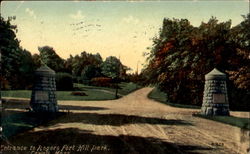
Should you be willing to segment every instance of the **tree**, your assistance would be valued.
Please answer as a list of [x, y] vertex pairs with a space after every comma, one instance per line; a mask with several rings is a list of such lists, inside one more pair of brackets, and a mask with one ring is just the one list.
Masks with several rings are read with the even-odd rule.
[[19, 42], [16, 37], [15, 30], [16, 32], [16, 26], [11, 25], [10, 22], [12, 20], [8, 19], [6, 22], [4, 19], [5, 18], [0, 17], [0, 40], [1, 60], [1, 74], [2, 72], [1, 78], [1, 82], [5, 83], [5, 85], [2, 85], [4, 89], [6, 87], [10, 88], [10, 87], [14, 82], [15, 84], [14, 77], [16, 77], [17, 76], [16, 71], [16, 69], [19, 64], [19, 57], [20, 53], [19, 46]]
[[101, 72], [100, 68], [99, 68], [94, 65], [89, 65], [85, 67], [82, 72], [82, 76], [83, 80], [91, 80], [92, 78], [101, 76]]
[[112, 78], [115, 82], [115, 86], [116, 90], [115, 97], [118, 98], [118, 80], [120, 76], [120, 75], [122, 72], [122, 65], [119, 59], [113, 56], [108, 56], [110, 57], [107, 57], [105, 61], [101, 64], [101, 69], [103, 74], [108, 77]]
[[121, 72], [121, 67], [122, 65], [119, 59], [113, 56], [108, 56], [110, 57], [107, 57], [105, 61], [101, 64], [101, 68], [102, 72], [104, 75], [113, 79], [115, 79], [119, 78], [119, 76]]
[[38, 47], [39, 53], [40, 51], [40, 56], [42, 63], [46, 64], [46, 65], [52, 69], [57, 72], [65, 70], [64, 69], [64, 60], [56, 54], [55, 50], [51, 47], [47, 46], [42, 46], [44, 47]]
[[35, 69], [39, 69], [37, 68], [41, 67], [42, 63], [41, 58], [39, 54], [33, 54], [32, 56], [32, 60], [34, 64]]
[[249, 31], [250, 23], [250, 13], [245, 16], [243, 14], [244, 21], [243, 21], [238, 25], [232, 28], [230, 38], [236, 48], [236, 52], [235, 56], [229, 61], [234, 65], [233, 69], [229, 70], [228, 73], [230, 74], [230, 78], [238, 88], [243, 89], [245, 89], [249, 91], [250, 87], [250, 39], [250, 29]]
[[30, 52], [24, 49], [22, 52], [20, 59], [21, 59], [19, 69], [19, 73], [20, 71], [18, 82], [20, 83], [18, 89], [23, 89], [23, 88], [27, 89], [31, 89], [34, 79], [35, 64], [33, 60], [32, 56]]
[[17, 28], [15, 25], [11, 25], [11, 20], [15, 18], [9, 18], [6, 22], [1, 16], [0, 18], [0, 40], [1, 62], [1, 85], [3, 89], [9, 88], [14, 89], [25, 89], [31, 87], [29, 86], [32, 82], [32, 78], [33, 74], [32, 74], [34, 70], [31, 55], [28, 51], [21, 48], [19, 44], [20, 42], [16, 37]]
[[99, 53], [95, 54], [88, 53], [85, 51], [80, 54], [81, 55], [77, 55], [74, 57], [69, 58], [71, 59], [67, 59], [67, 64], [72, 68], [72, 72], [73, 76], [78, 77], [76, 76], [81, 76], [81, 74], [84, 68], [88, 66], [88, 65], [92, 65], [96, 67], [100, 67], [100, 66], [102, 62], [102, 58]]
[[72, 64], [73, 64], [74, 57], [70, 54], [70, 57], [66, 59], [65, 63], [64, 61], [64, 66], [65, 72], [72, 74], [72, 70], [73, 68]]
[[[179, 103], [201, 105], [204, 86], [204, 76], [215, 67], [225, 72], [229, 72], [230, 81], [234, 80], [235, 83], [239, 83], [245, 88], [248, 82], [247, 80], [247, 68], [249, 68], [249, 50], [247, 50], [249, 40], [246, 34], [249, 30], [247, 29], [249, 20], [242, 23], [240, 27], [231, 29], [231, 21], [223, 22], [219, 23], [215, 17], [213, 17], [206, 23], [202, 22], [199, 27], [194, 27], [185, 19], [164, 19], [162, 29], [160, 29], [158, 37], [153, 38], [153, 46], [147, 58], [147, 64], [142, 73], [149, 83], [158, 85], [161, 90], [167, 93], [168, 101], [171, 101], [175, 103]], [[241, 71], [241, 77], [240, 82], [234, 79], [230, 73], [234, 73], [231, 71], [235, 71], [234, 75], [239, 76]], [[234, 99], [241, 99], [240, 95], [233, 95]], [[235, 89], [235, 85], [233, 85], [229, 82], [231, 89]], [[235, 34], [236, 33], [239, 34], [237, 38]], [[240, 46], [241, 43], [246, 45]], [[243, 39], [239, 36], [244, 36]], [[232, 34], [233, 30], [236, 32]], [[184, 93], [189, 95], [183, 95]]]

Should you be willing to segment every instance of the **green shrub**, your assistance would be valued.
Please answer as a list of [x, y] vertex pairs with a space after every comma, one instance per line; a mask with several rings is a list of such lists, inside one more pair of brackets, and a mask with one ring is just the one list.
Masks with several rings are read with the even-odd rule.
[[73, 79], [71, 74], [63, 72], [60, 72], [56, 73], [56, 84], [57, 90], [64, 90], [62, 91], [67, 90], [72, 90], [73, 88]]

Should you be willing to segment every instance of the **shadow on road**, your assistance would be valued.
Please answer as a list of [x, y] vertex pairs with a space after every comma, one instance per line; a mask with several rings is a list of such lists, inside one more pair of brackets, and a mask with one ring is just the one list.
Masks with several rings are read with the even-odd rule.
[[[147, 124], [178, 125], [187, 126], [192, 124], [184, 120], [166, 119], [151, 117], [145, 117], [132, 115], [114, 114], [88, 113], [59, 113], [58, 115], [40, 114], [36, 114], [28, 112], [14, 112], [4, 117], [2, 117], [3, 121], [4, 130], [7, 130], [4, 135], [8, 136], [8, 142], [13, 145], [32, 146], [30, 145], [39, 147], [39, 145], [43, 147], [59, 146], [59, 150], [65, 145], [74, 145], [75, 149], [71, 149], [70, 153], [127, 153], [131, 154], [138, 153], [158, 153], [169, 154], [176, 153], [174, 154], [183, 153], [195, 153], [196, 151], [213, 150], [217, 150], [212, 148], [195, 145], [190, 145], [167, 142], [157, 138], [126, 135], [113, 136], [109, 135], [99, 135], [94, 132], [86, 130], [82, 130], [77, 128], [65, 128], [50, 130], [28, 131], [39, 125], [46, 128], [48, 126], [55, 125], [61, 123], [78, 123], [98, 125], [103, 125], [120, 126], [128, 124], [135, 124], [140, 123]], [[104, 110], [108, 108], [85, 106], [75, 106], [65, 105], [60, 108], [67, 108], [71, 110]], [[28, 104], [28, 102], [22, 104], [19, 102], [14, 102], [14, 104], [5, 106], [7, 108], [25, 107], [23, 105]], [[27, 150], [25, 151], [2, 151], [6, 154], [11, 153], [31, 153]], [[2, 141], [1, 145], [6, 145], [9, 143]], [[56, 151], [51, 150], [50, 153], [55, 153]], [[47, 152], [45, 147], [45, 151], [38, 151], [41, 152]], [[68, 152], [67, 150], [62, 152]]]
[[[106, 135], [97, 135], [90, 131], [77, 129], [78, 128], [67, 128], [65, 129], [59, 129], [42, 131], [25, 133], [19, 135], [14, 137], [9, 140], [13, 145], [22, 145], [31, 146], [29, 145], [38, 146], [59, 146], [60, 150], [64, 145], [73, 145], [76, 147], [70, 151], [73, 153], [117, 153], [121, 154], [126, 153], [132, 154], [137, 153], [149, 154], [153, 153], [160, 154], [166, 154], [191, 153], [195, 153], [194, 150], [200, 150], [198, 151], [207, 150], [216, 150], [211, 148], [193, 145], [176, 144], [164, 141], [160, 139], [149, 137], [145, 137], [125, 135], [114, 136]], [[81, 151], [77, 151], [82, 147]], [[99, 148], [93, 148], [99, 146]], [[50, 151], [53, 153], [56, 151]], [[27, 153], [28, 151], [22, 153]]]
[[[31, 102], [28, 100], [8, 99], [10, 100], [3, 100], [3, 107], [6, 109], [22, 109], [24, 110], [30, 107], [29, 103]], [[100, 107], [84, 106], [68, 105], [58, 105], [59, 110], [88, 110], [92, 111], [93, 110], [106, 110], [109, 108]]]
[[88, 124], [99, 125], [105, 125], [120, 126], [128, 124], [145, 123], [150, 124], [154, 124], [173, 125], [192, 125], [192, 124], [187, 122], [187, 121], [182, 120], [168, 119], [155, 118], [149, 117], [144, 117], [132, 115], [114, 114], [109, 114], [89, 113], [70, 113], [66, 115], [65, 115], [50, 123], [49, 124], [49, 125], [53, 125], [57, 123], [70, 123], [75, 122]]
[[86, 106], [80, 106], [66, 105], [58, 105], [59, 110], [70, 110], [68, 111], [73, 110], [90, 110], [88, 111], [97, 110], [106, 110], [109, 108], [100, 107]]
[[2, 132], [3, 137], [8, 138], [11, 136], [24, 132], [40, 125], [42, 125], [47, 123], [65, 114], [65, 113], [60, 112], [58, 113], [45, 113], [47, 114], [41, 113], [27, 112], [9, 111], [5, 111], [1, 113], [1, 123], [3, 130], [3, 134]]

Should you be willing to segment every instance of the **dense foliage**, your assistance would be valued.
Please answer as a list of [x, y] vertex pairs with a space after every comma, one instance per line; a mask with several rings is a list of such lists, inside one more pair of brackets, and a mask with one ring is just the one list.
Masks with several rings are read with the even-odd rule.
[[64, 60], [56, 54], [55, 50], [51, 47], [47, 46], [42, 46], [44, 47], [38, 47], [38, 51], [41, 53], [39, 54], [41, 61], [41, 63], [46, 65], [52, 69], [57, 72], [63, 71], [64, 67]]
[[33, 80], [33, 76], [31, 74], [34, 70], [34, 64], [32, 60], [32, 55], [26, 50], [21, 48], [19, 44], [20, 42], [16, 37], [17, 27], [10, 24], [11, 19], [13, 18], [9, 18], [6, 22], [1, 16], [0, 18], [0, 40], [1, 62], [1, 88], [4, 89], [29, 89], [31, 86]]
[[[231, 100], [230, 105], [235, 109], [242, 109], [247, 106], [247, 98], [249, 101], [249, 80], [250, 76], [249, 71], [250, 57], [249, 40], [249, 25], [250, 15], [248, 15], [242, 23], [232, 28], [231, 27], [231, 21], [223, 22], [219, 22], [214, 16], [206, 23], [202, 22], [199, 27], [193, 27], [187, 19], [164, 19], [162, 28], [160, 29], [158, 37], [153, 38], [153, 46], [148, 54], [148, 63], [142, 72], [143, 76], [147, 78], [146, 83], [157, 84], [161, 90], [167, 93], [168, 100], [174, 103], [200, 105], [201, 106], [204, 86], [204, 76], [215, 67], [229, 75], [229, 92]], [[235, 93], [236, 91], [240, 91], [240, 93]]]
[[119, 77], [121, 70], [122, 65], [119, 59], [115, 58], [117, 57], [109, 56], [111, 57], [107, 57], [105, 61], [102, 63], [101, 67], [102, 73], [106, 76], [111, 78], [115, 78]]
[[1, 89], [31, 89], [32, 87], [34, 75], [34, 71], [42, 65], [46, 65], [52, 69], [58, 74], [56, 75], [57, 81], [57, 86], [58, 90], [67, 90], [72, 89], [72, 82], [82, 82], [87, 81], [91, 84], [91, 79], [98, 77], [110, 77], [116, 80], [124, 78], [126, 75], [126, 71], [128, 68], [122, 64], [118, 58], [114, 57], [109, 57], [104, 61], [99, 53], [95, 54], [88, 53], [85, 51], [81, 52], [80, 55], [71, 56], [65, 60], [60, 57], [52, 47], [48, 46], [44, 46], [38, 47], [39, 54], [35, 54], [33, 55], [28, 51], [24, 49], [19, 45], [20, 41], [16, 37], [17, 27], [10, 23], [13, 18], [9, 18], [7, 21], [0, 17], [0, 39], [1, 61]]
[[87, 67], [88, 65], [92, 65], [96, 67], [99, 67], [102, 62], [102, 58], [99, 53], [95, 54], [87, 53], [86, 51], [82, 51], [80, 55], [77, 55], [73, 57], [72, 55], [66, 60], [65, 67], [72, 75], [76, 77], [76, 76], [80, 77], [82, 72], [86, 66]]

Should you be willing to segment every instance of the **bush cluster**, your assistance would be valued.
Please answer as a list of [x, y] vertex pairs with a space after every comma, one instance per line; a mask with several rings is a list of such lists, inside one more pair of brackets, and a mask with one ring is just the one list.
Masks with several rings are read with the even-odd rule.
[[95, 86], [110, 87], [111, 85], [112, 79], [107, 77], [95, 77], [97, 78], [92, 78], [91, 80], [91, 84]]
[[72, 90], [73, 88], [73, 79], [71, 74], [63, 72], [59, 72], [57, 73], [56, 74], [56, 84], [57, 90], [63, 90], [61, 91]]

